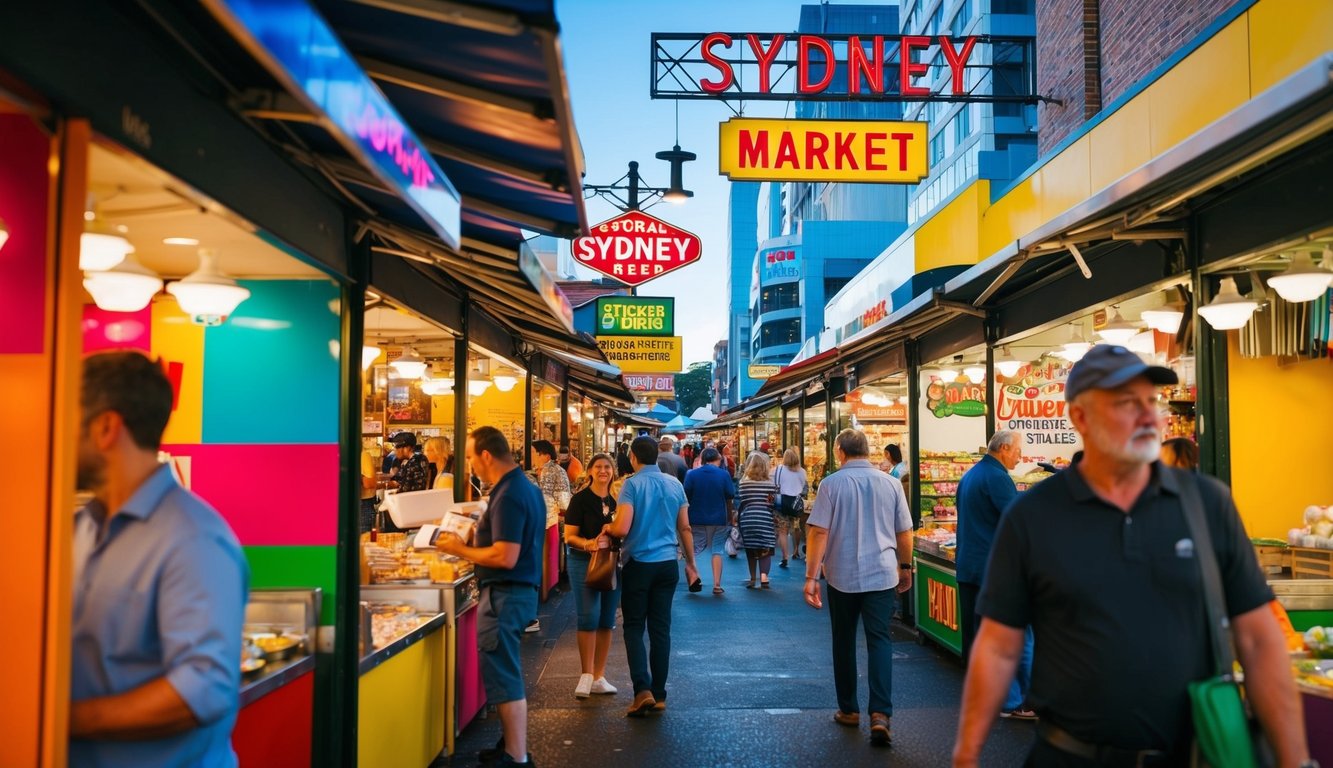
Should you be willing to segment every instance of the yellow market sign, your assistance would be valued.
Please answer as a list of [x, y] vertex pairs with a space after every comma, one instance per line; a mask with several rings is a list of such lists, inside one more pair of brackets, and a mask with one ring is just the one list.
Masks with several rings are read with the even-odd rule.
[[719, 152], [719, 172], [732, 180], [781, 181], [832, 181], [915, 184], [928, 175], [927, 122], [850, 120], [844, 121], [734, 118], [720, 125]]
[[680, 336], [660, 337], [636, 336], [598, 336], [595, 341], [609, 362], [620, 367], [623, 371], [635, 373], [679, 373], [683, 367], [683, 340]]
[[775, 375], [781, 370], [782, 366], [774, 365], [766, 365], [750, 364], [748, 367], [748, 377], [752, 379], [768, 379]]

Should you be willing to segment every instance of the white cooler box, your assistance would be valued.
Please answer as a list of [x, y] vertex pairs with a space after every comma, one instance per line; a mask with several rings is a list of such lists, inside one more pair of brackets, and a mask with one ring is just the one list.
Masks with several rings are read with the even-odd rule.
[[402, 529], [417, 528], [425, 524], [437, 522], [454, 507], [453, 489], [431, 490], [395, 493], [387, 495], [381, 504], [380, 509], [388, 512], [395, 525]]

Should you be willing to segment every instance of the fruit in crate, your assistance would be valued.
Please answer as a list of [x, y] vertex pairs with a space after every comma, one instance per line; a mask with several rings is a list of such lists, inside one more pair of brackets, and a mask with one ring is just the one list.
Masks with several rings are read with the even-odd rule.
[[1313, 657], [1326, 659], [1333, 658], [1333, 629], [1317, 626], [1306, 631], [1303, 638], [1306, 647]]

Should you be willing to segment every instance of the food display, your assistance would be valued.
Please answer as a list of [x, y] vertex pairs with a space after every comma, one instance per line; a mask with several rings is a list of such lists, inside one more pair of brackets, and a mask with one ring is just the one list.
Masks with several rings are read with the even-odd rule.
[[1196, 386], [1175, 385], [1161, 388], [1161, 395], [1167, 406], [1166, 421], [1163, 433], [1163, 439], [1185, 437], [1194, 441], [1196, 434]]
[[420, 616], [412, 605], [400, 602], [370, 604], [370, 612], [372, 643], [375, 650], [384, 648], [399, 638], [409, 633], [428, 621], [430, 617]]
[[442, 553], [425, 553], [431, 555], [428, 559], [429, 578], [432, 583], [443, 584], [453, 583], [459, 579], [471, 574], [475, 568], [471, 562]]
[[1303, 515], [1304, 527], [1289, 529], [1287, 543], [1293, 546], [1320, 549], [1333, 549], [1333, 506], [1310, 505], [1304, 511]]
[[374, 584], [411, 583], [427, 583], [430, 579], [430, 570], [427, 558], [420, 553], [404, 548], [391, 549], [376, 543], [367, 542], [362, 548], [369, 573], [369, 583]]
[[919, 466], [921, 485], [919, 509], [923, 518], [930, 518], [936, 524], [944, 523], [952, 524], [957, 522], [957, 489], [964, 473], [981, 459], [981, 455], [968, 452], [943, 453], [937, 452], [923, 452]]
[[948, 527], [933, 525], [917, 531], [915, 538], [915, 546], [918, 552], [933, 555], [949, 561], [954, 561], [956, 546], [956, 533]]
[[866, 435], [870, 451], [870, 458], [873, 463], [877, 464], [884, 460], [886, 445], [897, 444], [906, 452], [908, 441], [908, 429], [905, 424], [883, 423], [871, 423], [861, 422], [859, 428]]

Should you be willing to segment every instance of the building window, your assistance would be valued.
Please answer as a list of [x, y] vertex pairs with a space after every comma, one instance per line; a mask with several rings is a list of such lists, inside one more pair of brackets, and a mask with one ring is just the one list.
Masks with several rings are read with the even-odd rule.
[[800, 283], [790, 283], [762, 288], [759, 310], [760, 314], [779, 310], [796, 308], [800, 307]]
[[971, 21], [973, 12], [973, 5], [972, 0], [963, 0], [953, 21], [951, 28], [954, 36], [963, 36]]
[[930, 164], [934, 166], [941, 162], [944, 156], [944, 149], [943, 132], [939, 131], [929, 142], [929, 148]]
[[801, 318], [796, 318], [765, 323], [760, 330], [760, 335], [756, 355], [759, 348], [767, 348], [775, 346], [801, 343]]

